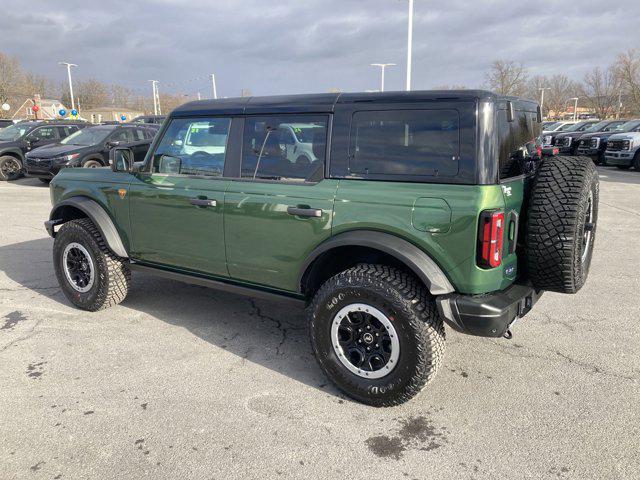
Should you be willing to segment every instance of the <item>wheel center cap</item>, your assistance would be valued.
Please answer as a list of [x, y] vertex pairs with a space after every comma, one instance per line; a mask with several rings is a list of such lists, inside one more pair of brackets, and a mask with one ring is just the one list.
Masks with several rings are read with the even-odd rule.
[[368, 344], [369, 344], [373, 343], [374, 339], [373, 335], [370, 333], [365, 333], [362, 337], [363, 341]]

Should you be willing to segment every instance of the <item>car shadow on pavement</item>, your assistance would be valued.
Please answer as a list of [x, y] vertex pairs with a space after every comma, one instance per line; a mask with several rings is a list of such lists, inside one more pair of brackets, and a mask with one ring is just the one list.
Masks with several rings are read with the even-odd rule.
[[[238, 295], [183, 283], [139, 272], [133, 272], [130, 292], [115, 314], [127, 321], [128, 309], [141, 312], [154, 319], [186, 329], [194, 335], [214, 346], [232, 353], [238, 357], [238, 365], [243, 365], [247, 362], [255, 363], [329, 394], [344, 398], [328, 381], [317, 365], [310, 346], [303, 309], [287, 303], [280, 303]], [[8, 245], [0, 246], [0, 270], [11, 280], [19, 285], [15, 290], [28, 289], [68, 307], [73, 306], [64, 296], [58, 286], [51, 259], [52, 241], [49, 237]]]

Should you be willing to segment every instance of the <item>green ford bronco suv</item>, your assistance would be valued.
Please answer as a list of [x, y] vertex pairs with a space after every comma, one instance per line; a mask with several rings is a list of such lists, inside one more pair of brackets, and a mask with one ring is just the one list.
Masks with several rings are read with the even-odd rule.
[[126, 147], [113, 150], [111, 169], [65, 169], [51, 181], [52, 211], [45, 227], [55, 239], [53, 252], [55, 270], [63, 292], [75, 306], [93, 311], [116, 305], [127, 297], [131, 271], [151, 272], [174, 279], [255, 296], [276, 297], [306, 305], [312, 347], [322, 369], [338, 387], [353, 398], [374, 406], [398, 405], [416, 395], [435, 374], [442, 362], [445, 343], [445, 325], [472, 335], [510, 338], [513, 322], [527, 314], [544, 290], [574, 294], [585, 283], [593, 250], [598, 208], [598, 177], [592, 161], [578, 157], [542, 158], [536, 140], [540, 133], [540, 112], [536, 102], [480, 91], [419, 91], [399, 92], [304, 95], [198, 101], [179, 107], [166, 119], [143, 162], [136, 163]]

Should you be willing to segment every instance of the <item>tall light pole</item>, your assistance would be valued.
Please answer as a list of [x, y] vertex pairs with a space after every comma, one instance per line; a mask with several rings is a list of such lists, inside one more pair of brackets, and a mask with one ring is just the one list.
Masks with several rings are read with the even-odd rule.
[[73, 90], [72, 83], [71, 71], [71, 67], [77, 67], [78, 65], [66, 62], [59, 62], [59, 65], [66, 65], [67, 69], [69, 86], [71, 103], [72, 110], [75, 110], [75, 106]]
[[406, 88], [407, 92], [411, 90], [411, 78], [412, 56], [412, 47], [413, 25], [413, 14], [414, 0], [409, 0], [408, 25], [407, 50], [407, 69]]
[[544, 107], [544, 94], [545, 90], [547, 90], [552, 89], [549, 87], [541, 87], [537, 89], [541, 91], [541, 95], [540, 106], [541, 116], [544, 116], [543, 105]]
[[579, 98], [578, 97], [574, 97], [570, 99], [573, 100], [574, 100], [574, 116], [573, 120], [576, 121], [577, 119], [577, 106]]
[[148, 81], [152, 83], [152, 90], [154, 109], [154, 115], [158, 115], [161, 114], [160, 104], [159, 99], [159, 95], [157, 85], [159, 82], [156, 80], [150, 80]]
[[394, 66], [397, 64], [393, 63], [372, 63], [371, 66], [376, 66], [381, 68], [381, 86], [380, 91], [382, 92], [384, 91], [385, 79], [385, 68], [389, 66]]
[[215, 74], [211, 73], [213, 74], [210, 74], [212, 84], [212, 88], [213, 98], [215, 99], [219, 98], [217, 96], [216, 82], [215, 79]]

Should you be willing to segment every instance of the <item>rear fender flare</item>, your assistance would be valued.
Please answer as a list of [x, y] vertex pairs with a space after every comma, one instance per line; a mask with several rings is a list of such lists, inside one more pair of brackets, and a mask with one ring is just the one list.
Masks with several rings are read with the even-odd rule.
[[408, 267], [427, 287], [432, 295], [441, 295], [455, 292], [454, 288], [445, 274], [433, 259], [425, 252], [406, 240], [390, 234], [368, 230], [356, 230], [335, 235], [321, 244], [310, 253], [302, 267], [299, 277], [299, 285], [302, 285], [303, 279], [308, 270], [312, 266], [313, 262], [323, 254], [337, 247], [352, 246], [362, 246], [379, 250], [394, 257]]
[[126, 250], [119, 234], [112, 220], [103, 207], [94, 200], [84, 196], [78, 196], [65, 199], [54, 206], [50, 214], [47, 224], [47, 229], [52, 236], [56, 236], [52, 226], [63, 223], [67, 220], [62, 217], [63, 208], [68, 206], [76, 208], [83, 212], [96, 226], [110, 249], [118, 256], [124, 258], [128, 258], [128, 254]]

